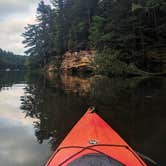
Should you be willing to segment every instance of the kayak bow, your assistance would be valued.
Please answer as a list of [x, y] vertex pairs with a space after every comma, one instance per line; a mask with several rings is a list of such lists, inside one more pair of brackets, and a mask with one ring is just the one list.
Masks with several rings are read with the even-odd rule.
[[46, 165], [47, 166], [78, 166], [87, 165], [85, 166], [92, 165], [96, 166], [98, 165], [103, 166], [101, 165], [116, 166], [148, 166], [144, 162], [130, 146], [110, 127], [101, 117], [90, 108], [88, 110], [77, 123], [62, 142], [50, 159]]

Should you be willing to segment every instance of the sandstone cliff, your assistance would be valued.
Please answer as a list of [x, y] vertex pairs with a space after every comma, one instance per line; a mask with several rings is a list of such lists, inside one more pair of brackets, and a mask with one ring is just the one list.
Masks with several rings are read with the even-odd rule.
[[77, 52], [67, 52], [64, 54], [62, 63], [60, 69], [65, 72], [73, 72], [71, 73], [77, 72], [75, 73], [84, 72], [93, 72], [94, 70], [94, 66], [92, 65], [94, 61], [95, 53], [95, 51], [81, 51]]
[[46, 66], [46, 70], [49, 72], [47, 73], [52, 72], [58, 70], [56, 65], [54, 64], [48, 64], [50, 65]]

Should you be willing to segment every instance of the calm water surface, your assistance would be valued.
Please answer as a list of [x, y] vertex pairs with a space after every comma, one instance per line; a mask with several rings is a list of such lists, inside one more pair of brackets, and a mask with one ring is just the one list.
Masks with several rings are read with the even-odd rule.
[[128, 79], [99, 77], [83, 78], [75, 76], [59, 75], [61, 76], [51, 75], [46, 77], [39, 75], [29, 74], [18, 72], [1, 72], [0, 75], [0, 165], [5, 166], [43, 166], [58, 145], [73, 126], [84, 113], [88, 106], [92, 105], [96, 106], [99, 114], [137, 151], [150, 157], [162, 166], [166, 165], [165, 155], [166, 151], [166, 78], [132, 78]]

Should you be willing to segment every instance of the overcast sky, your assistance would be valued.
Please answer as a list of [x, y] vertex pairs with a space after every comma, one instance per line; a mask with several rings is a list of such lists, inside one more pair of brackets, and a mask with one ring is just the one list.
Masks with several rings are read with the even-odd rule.
[[24, 27], [28, 24], [34, 23], [35, 19], [36, 10], [39, 0], [0, 0], [0, 48], [10, 51], [15, 52], [13, 53], [23, 54], [24, 50], [24, 47], [22, 43], [23, 37], [22, 39], [21, 35], [24, 31]]

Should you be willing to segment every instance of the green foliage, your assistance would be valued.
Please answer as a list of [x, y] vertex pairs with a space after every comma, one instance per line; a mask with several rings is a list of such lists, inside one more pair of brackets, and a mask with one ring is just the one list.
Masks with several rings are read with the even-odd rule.
[[89, 40], [88, 42], [89, 30], [90, 24], [96, 8], [98, 0], [86, 0], [86, 2], [82, 0], [74, 1], [76, 0], [67, 0], [64, 4], [64, 1], [60, 0], [52, 0], [53, 8], [50, 7], [52, 6], [46, 5], [42, 0], [39, 4], [37, 11], [37, 24], [29, 25], [25, 28], [25, 32], [23, 35], [25, 39], [23, 42], [27, 49], [25, 53], [31, 56], [29, 63], [31, 67], [43, 68], [52, 58], [54, 56], [61, 57], [63, 53], [67, 50], [77, 50], [89, 48]]
[[104, 23], [105, 19], [103, 17], [99, 16], [94, 16], [93, 19], [93, 21], [90, 28], [90, 38], [89, 36], [92, 45], [95, 49], [96, 48], [102, 44], [101, 36], [105, 35], [104, 34], [103, 30], [104, 26]]
[[110, 76], [123, 76], [141, 75], [144, 73], [138, 69], [134, 64], [130, 64], [128, 65], [125, 63], [121, 61], [117, 58], [121, 52], [119, 51], [110, 51], [108, 52], [104, 52], [100, 53], [97, 55], [95, 60], [96, 64], [96, 73], [98, 74]]
[[3, 51], [5, 50], [0, 49], [0, 70], [4, 70], [8, 68], [14, 70], [22, 70], [26, 68], [26, 63], [27, 57], [19, 55], [16, 55], [11, 52]]
[[67, 40], [66, 47], [69, 50], [77, 50], [86, 49], [90, 47], [88, 37], [89, 39], [89, 31], [90, 25], [92, 22], [92, 16], [95, 14], [97, 6], [98, 0], [76, 0], [78, 1], [72, 0], [67, 0], [64, 7], [64, 16], [66, 20], [65, 21], [68, 28], [66, 36], [69, 37], [65, 40]]
[[26, 45], [27, 49], [26, 53], [30, 55], [30, 64], [36, 68], [42, 68], [52, 60], [56, 55], [62, 61], [62, 56], [65, 51], [76, 51], [90, 49], [95, 49], [99, 52], [111, 50], [117, 50], [121, 53], [117, 56], [117, 60], [128, 65], [129, 64], [133, 64], [139, 68], [148, 71], [158, 71], [153, 67], [158, 66], [165, 66], [163, 57], [158, 61], [158, 53], [151, 60], [149, 54], [152, 50], [158, 52], [159, 49], [161, 53], [165, 52], [166, 34], [166, 4], [165, 0], [110, 0], [51, 0], [53, 6], [47, 5], [41, 0], [37, 9], [37, 24], [29, 25], [25, 28], [25, 33], [22, 35], [26, 38], [23, 43]]
[[25, 31], [23, 35], [25, 39], [23, 42], [24, 43], [26, 48], [28, 48], [25, 53], [31, 56], [29, 61], [32, 67], [33, 66], [38, 68], [40, 67], [44, 67], [48, 62], [52, 55], [55, 54], [56, 50], [55, 52], [54, 35], [54, 12], [49, 5], [45, 5], [43, 1], [41, 1], [37, 9], [37, 24], [29, 25], [28, 24], [26, 28], [25, 26]]
[[[153, 71], [154, 66], [159, 64], [158, 57], [151, 59], [147, 57], [149, 52], [153, 49], [157, 51], [159, 48], [165, 52], [166, 35], [166, 4], [164, 0], [150, 0], [146, 1], [142, 0], [139, 1], [135, 0], [134, 1], [128, 0], [104, 0], [99, 3], [97, 15], [93, 17], [93, 22], [90, 29], [90, 37], [92, 44], [96, 49], [100, 51], [109, 49], [116, 50], [120, 50], [121, 54], [118, 58], [122, 61], [128, 64], [133, 63], [138, 67], [145, 70], [149, 71]], [[160, 60], [160, 66], [163, 62], [162, 58]]]

